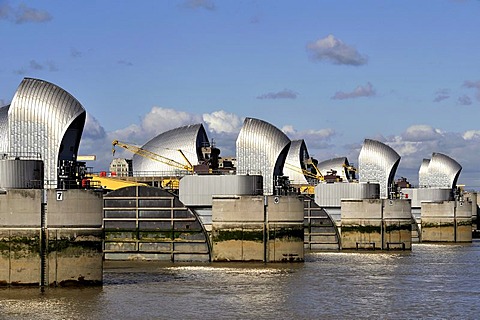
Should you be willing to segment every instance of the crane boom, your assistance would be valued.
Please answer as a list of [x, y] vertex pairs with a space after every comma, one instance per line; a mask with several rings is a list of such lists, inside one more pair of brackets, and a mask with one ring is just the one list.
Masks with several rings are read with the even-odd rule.
[[[127, 143], [116, 140], [113, 140], [112, 145], [112, 153], [115, 154], [115, 146], [119, 146], [127, 150], [146, 158], [163, 163], [178, 169], [186, 170], [193, 173], [193, 167], [187, 158], [188, 164], [183, 164], [174, 160], [144, 149]], [[185, 155], [180, 151], [185, 159], [186, 159]]]
[[313, 173], [309, 171], [296, 166], [290, 163], [286, 162], [285, 163], [284, 165], [288, 168], [292, 170], [303, 174], [308, 177], [316, 179], [320, 181], [324, 181], [324, 178], [320, 171], [319, 172], [317, 168], [317, 174], [313, 174]]

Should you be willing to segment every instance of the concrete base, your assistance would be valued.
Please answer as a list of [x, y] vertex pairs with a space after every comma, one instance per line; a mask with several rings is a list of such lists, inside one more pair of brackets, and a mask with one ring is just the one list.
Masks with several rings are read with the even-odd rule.
[[296, 196], [236, 196], [228, 197], [213, 197], [212, 214], [212, 261], [253, 261], [276, 262], [304, 261], [303, 234], [303, 199]]
[[[102, 248], [103, 234], [101, 222], [103, 201], [101, 194], [84, 190], [46, 190], [47, 196], [45, 238], [46, 247], [44, 253], [40, 252], [42, 236], [41, 221], [41, 204], [46, 199], [42, 195], [43, 190], [35, 189], [12, 189], [0, 195], [0, 285], [42, 285], [59, 286], [82, 285], [101, 285], [103, 280], [103, 259]], [[41, 274], [42, 266], [45, 266], [45, 274]]]
[[341, 246], [343, 250], [358, 250], [362, 249], [375, 250], [411, 250], [411, 214], [410, 201], [401, 199], [390, 200], [382, 199], [361, 199], [357, 200], [342, 200], [342, 209]]
[[421, 242], [472, 242], [472, 202], [446, 201], [441, 202], [422, 202], [421, 207]]

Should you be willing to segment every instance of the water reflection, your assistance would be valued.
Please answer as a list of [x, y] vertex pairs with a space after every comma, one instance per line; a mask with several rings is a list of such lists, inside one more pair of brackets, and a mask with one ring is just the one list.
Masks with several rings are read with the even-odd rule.
[[0, 289], [0, 319], [202, 319], [303, 319], [374, 318], [403, 319], [407, 318], [458, 319], [475, 319], [479, 317], [479, 307], [480, 289], [477, 283], [480, 278], [480, 242], [469, 245], [414, 245], [412, 252], [402, 253], [317, 253], [307, 255], [305, 264], [222, 263], [193, 265], [149, 262], [106, 263], [103, 288], [65, 289], [50, 289], [43, 295], [38, 288], [20, 289]]

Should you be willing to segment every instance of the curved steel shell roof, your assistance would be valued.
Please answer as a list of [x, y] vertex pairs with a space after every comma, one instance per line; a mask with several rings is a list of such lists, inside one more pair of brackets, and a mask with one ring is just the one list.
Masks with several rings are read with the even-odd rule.
[[236, 141], [237, 173], [242, 174], [261, 174], [264, 178], [264, 194], [268, 195], [273, 194], [274, 188], [274, 177], [282, 175], [283, 168], [290, 144], [290, 140], [282, 131], [270, 124], [261, 120], [250, 118], [244, 120], [243, 126]]
[[[462, 168], [458, 162], [444, 154], [438, 153], [433, 153], [431, 160], [425, 159], [420, 168], [419, 175], [419, 183], [420, 187], [441, 188], [448, 188], [452, 189], [456, 187], [456, 184]], [[426, 169], [425, 167], [425, 163], [427, 163]]]
[[9, 106], [5, 106], [1, 108], [0, 109], [0, 152], [3, 153], [8, 153], [8, 143], [9, 139], [8, 128], [8, 114]]
[[388, 198], [389, 188], [393, 182], [396, 170], [400, 161], [400, 157], [397, 152], [390, 147], [376, 140], [365, 139], [364, 143], [359, 156], [359, 182], [375, 182], [380, 184], [380, 198]]
[[419, 171], [419, 185], [420, 187], [424, 187], [428, 186], [429, 182], [428, 172], [428, 168], [430, 161], [430, 159], [423, 159]]
[[77, 154], [79, 144], [85, 121], [86, 113], [81, 104], [71, 95], [60, 87], [45, 81], [26, 77], [19, 86], [12, 100], [8, 114], [8, 123], [10, 150], [10, 154], [23, 157], [36, 156], [41, 156], [44, 162], [46, 183], [57, 181], [57, 170], [58, 160], [74, 160]]
[[323, 175], [326, 175], [329, 171], [333, 170], [337, 172], [336, 175], [338, 175], [344, 182], [348, 182], [350, 180], [350, 176], [347, 170], [347, 168], [349, 165], [348, 159], [345, 157], [337, 157], [339, 158], [335, 158], [323, 161], [317, 164], [317, 167]]
[[[197, 165], [202, 157], [201, 150], [201, 146], [209, 146], [209, 141], [205, 130], [202, 124], [196, 124], [194, 125], [189, 125], [173, 129], [160, 134], [146, 143], [142, 148], [149, 151], [182, 164], [188, 165], [182, 155], [178, 150], [181, 150], [192, 165]], [[136, 154], [133, 157], [133, 169], [137, 172], [145, 172], [152, 171], [161, 172], [166, 175], [175, 173], [180, 169], [164, 163], [146, 158]]]
[[290, 146], [283, 171], [283, 175], [288, 176], [292, 184], [304, 185], [308, 184], [308, 181], [303, 173], [302, 174], [302, 169], [306, 169], [304, 163], [309, 157], [309, 156], [304, 139], [300, 140], [296, 140], [292, 141]]

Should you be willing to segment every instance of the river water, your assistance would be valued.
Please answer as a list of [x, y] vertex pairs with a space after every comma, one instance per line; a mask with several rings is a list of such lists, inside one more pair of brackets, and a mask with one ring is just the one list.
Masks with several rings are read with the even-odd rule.
[[411, 253], [319, 253], [307, 254], [305, 263], [292, 264], [232, 263], [191, 265], [149, 262], [106, 262], [104, 274], [104, 286], [100, 288], [52, 288], [41, 294], [40, 288], [0, 288], [0, 319], [221, 319], [452, 319], [480, 319], [480, 240], [472, 244], [458, 245], [414, 244]]

